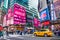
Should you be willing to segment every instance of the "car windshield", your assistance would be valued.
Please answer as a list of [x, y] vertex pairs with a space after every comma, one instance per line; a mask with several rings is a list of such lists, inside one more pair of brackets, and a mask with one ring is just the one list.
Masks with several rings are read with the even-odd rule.
[[42, 31], [48, 31], [46, 30], [39, 30]]

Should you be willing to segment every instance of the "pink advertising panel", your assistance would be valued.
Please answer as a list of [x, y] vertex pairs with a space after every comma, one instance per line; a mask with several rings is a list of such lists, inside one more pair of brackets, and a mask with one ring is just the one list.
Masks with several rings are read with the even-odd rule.
[[38, 27], [38, 19], [36, 18], [34, 18], [34, 26], [37, 27]]
[[21, 16], [22, 19], [26, 19], [26, 17], [25, 16]]
[[6, 16], [5, 14], [3, 21], [3, 26], [6, 26], [7, 21], [6, 20]]
[[10, 20], [7, 20], [7, 25], [5, 26], [9, 26], [10, 22]]
[[26, 12], [25, 8], [21, 6], [18, 4], [14, 4], [14, 24], [26, 23], [26, 19], [25, 21], [26, 17]]
[[34, 24], [38, 24], [38, 19], [36, 18], [34, 18]]
[[10, 24], [13, 24], [14, 20], [13, 21], [13, 17], [11, 17], [10, 22]]
[[15, 14], [14, 17], [14, 18], [18, 18], [21, 19], [21, 16]]
[[9, 20], [11, 18], [13, 14], [12, 13], [12, 8], [9, 8], [8, 11], [8, 15], [7, 16]]
[[40, 20], [38, 20], [38, 26], [41, 26]]
[[20, 24], [20, 22], [16, 21], [15, 20], [14, 24]]

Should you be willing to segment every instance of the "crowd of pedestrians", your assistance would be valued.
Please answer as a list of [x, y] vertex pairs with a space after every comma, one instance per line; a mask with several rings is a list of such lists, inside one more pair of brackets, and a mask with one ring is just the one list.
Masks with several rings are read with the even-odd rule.
[[[19, 34], [19, 35], [22, 35], [23, 34], [25, 35], [25, 34], [33, 34], [33, 29], [27, 29], [27, 28], [24, 28], [24, 30], [22, 31], [21, 30], [14, 30], [14, 28], [11, 29], [11, 31], [9, 30], [9, 26], [4, 26], [4, 27], [0, 25], [0, 37], [1, 37], [3, 36], [6, 35], [6, 36], [9, 36], [10, 33], [12, 36], [13, 34]], [[10, 31], [10, 32], [9, 32]]]

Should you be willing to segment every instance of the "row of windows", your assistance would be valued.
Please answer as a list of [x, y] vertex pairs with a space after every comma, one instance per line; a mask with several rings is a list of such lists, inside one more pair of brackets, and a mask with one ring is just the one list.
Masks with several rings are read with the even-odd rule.
[[[43, 1], [38, 0], [38, 10], [42, 9], [44, 6], [44, 5]], [[48, 6], [48, 3], [49, 5], [51, 0], [46, 0]]]
[[28, 5], [28, 0], [16, 0], [16, 3], [22, 4], [23, 6]]

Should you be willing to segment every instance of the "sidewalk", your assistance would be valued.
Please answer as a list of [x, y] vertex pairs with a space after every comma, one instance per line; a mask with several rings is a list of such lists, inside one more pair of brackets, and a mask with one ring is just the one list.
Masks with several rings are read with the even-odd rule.
[[26, 35], [22, 34], [23, 35], [15, 34], [11, 35], [13, 34], [9, 34], [9, 37], [14, 37], [25, 36], [30, 36], [30, 37], [34, 35], [32, 34], [24, 34]]

